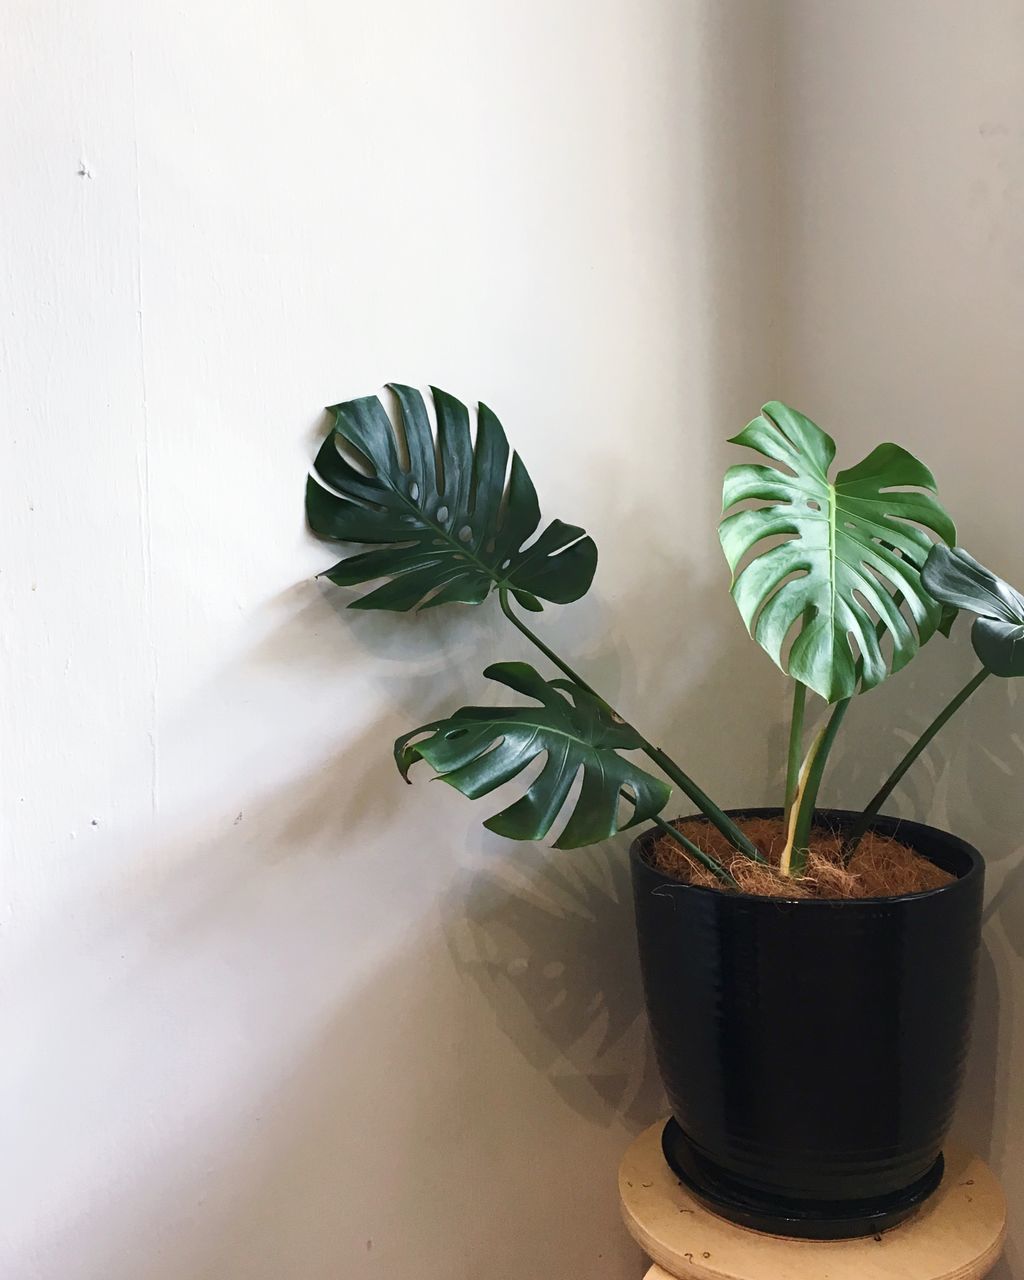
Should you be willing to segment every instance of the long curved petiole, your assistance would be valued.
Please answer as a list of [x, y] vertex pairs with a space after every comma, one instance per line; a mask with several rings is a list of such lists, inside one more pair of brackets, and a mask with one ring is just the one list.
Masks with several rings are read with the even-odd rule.
[[801, 772], [799, 793], [790, 811], [787, 845], [783, 853], [785, 871], [780, 861], [780, 872], [796, 877], [802, 874], [806, 866], [808, 846], [821, 783], [830, 752], [852, 699], [840, 700], [834, 707], [832, 713], [815, 738]]
[[843, 859], [848, 863], [861, 840], [888, 797], [937, 734], [982, 684], [992, 672], [983, 666], [939, 713], [909, 749], [854, 823], [843, 845]]
[[807, 686], [798, 680], [794, 680], [794, 691], [787, 761], [787, 770], [784, 806], [787, 824], [790, 818], [799, 789], [801, 773], [801, 752], [805, 714]]
[[[656, 747], [631, 724], [630, 725], [642, 740], [642, 749], [699, 809], [704, 815], [737, 850], [755, 862], [764, 863], [766, 859], [732, 819], [660, 748]], [[506, 618], [560, 670], [572, 681], [602, 701], [606, 707], [624, 723], [629, 723], [617, 712], [567, 663], [562, 659], [516, 615], [511, 606], [508, 588], [503, 586], [499, 590], [499, 601]]]
[[[652, 820], [658, 828], [719, 879], [734, 889], [740, 890], [739, 884], [727, 869], [710, 855], [702, 850], [668, 822], [657, 815]], [[633, 803], [633, 797], [624, 790], [619, 795]]]

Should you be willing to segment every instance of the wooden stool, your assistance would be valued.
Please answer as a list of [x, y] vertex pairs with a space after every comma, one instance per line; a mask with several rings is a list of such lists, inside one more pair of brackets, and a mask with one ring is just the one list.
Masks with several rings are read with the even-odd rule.
[[828, 1242], [784, 1238], [760, 1233], [732, 1224], [703, 1207], [680, 1184], [661, 1154], [662, 1121], [642, 1133], [627, 1150], [619, 1170], [620, 1201], [626, 1227], [654, 1263], [644, 1280], [936, 1280], [982, 1280], [1001, 1255], [1006, 1233], [1006, 1202], [995, 1175], [981, 1159], [954, 1145], [945, 1148], [946, 1172], [939, 1189], [911, 1219], [879, 1236]]

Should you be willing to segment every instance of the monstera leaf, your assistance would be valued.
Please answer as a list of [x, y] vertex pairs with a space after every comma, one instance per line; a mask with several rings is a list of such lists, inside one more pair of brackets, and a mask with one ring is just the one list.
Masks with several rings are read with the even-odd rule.
[[[749, 631], [782, 669], [832, 703], [876, 686], [889, 674], [902, 668], [943, 622], [943, 611], [921, 586], [920, 571], [934, 543], [926, 529], [950, 544], [955, 540], [954, 524], [933, 495], [936, 483], [927, 467], [895, 444], [882, 444], [857, 465], [830, 476], [836, 443], [810, 420], [779, 402], [771, 402], [732, 442], [750, 447], [780, 466], [741, 464], [728, 469], [723, 487], [723, 513], [751, 499], [760, 504], [727, 514], [720, 525], [720, 540], [733, 573], [732, 593]], [[880, 640], [887, 634], [892, 643], [888, 659]], [[795, 634], [785, 660], [782, 649], [789, 634]]]
[[979, 658], [990, 672], [1001, 677], [1024, 676], [1024, 596], [981, 564], [962, 548], [951, 549], [936, 545], [928, 556], [922, 576], [925, 587], [934, 597], [945, 605], [967, 610], [977, 615], [972, 630], [972, 643]]
[[[494, 587], [507, 587], [525, 608], [540, 610], [539, 598], [563, 604], [577, 599], [588, 590], [596, 568], [597, 547], [582, 529], [554, 520], [529, 547], [523, 547], [541, 522], [535, 488], [518, 454], [511, 454], [500, 420], [483, 404], [479, 405], [474, 442], [467, 406], [448, 394], [432, 388], [437, 424], [436, 444], [423, 394], [408, 386], [390, 384], [400, 410], [397, 434], [379, 397], [371, 396], [333, 406], [335, 425], [320, 450], [307, 486], [306, 507], [310, 528], [327, 539], [374, 544], [374, 549], [344, 558], [325, 575], [338, 585], [351, 586], [379, 579], [389, 580], [355, 601], [351, 608], [403, 610], [452, 602], [480, 604]], [[370, 464], [367, 475], [339, 453], [339, 440], [353, 447]]]
[[[577, 775], [582, 768], [582, 785], [568, 821], [555, 844], [558, 849], [574, 848], [604, 840], [637, 821], [650, 819], [664, 807], [671, 793], [668, 786], [618, 754], [644, 745], [637, 732], [617, 719], [598, 697], [567, 680], [546, 681], [527, 663], [507, 662], [488, 666], [484, 675], [537, 701], [537, 707], [464, 707], [447, 719], [436, 721], [399, 738], [395, 745], [395, 760], [407, 782], [410, 767], [419, 759], [427, 760], [441, 779], [472, 799], [485, 795], [517, 776], [539, 756], [547, 754], [544, 766], [523, 797], [484, 823], [489, 830], [517, 840], [541, 839], [548, 833], [564, 804]], [[627, 821], [619, 821], [620, 792], [624, 790], [633, 800]]]

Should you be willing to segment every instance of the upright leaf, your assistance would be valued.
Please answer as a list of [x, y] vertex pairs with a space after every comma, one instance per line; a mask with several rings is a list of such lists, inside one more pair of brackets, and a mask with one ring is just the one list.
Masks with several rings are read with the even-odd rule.
[[[542, 839], [549, 831], [569, 797], [574, 780], [582, 769], [582, 786], [555, 847], [573, 848], [601, 841], [636, 822], [654, 817], [669, 800], [670, 787], [618, 753], [639, 749], [645, 744], [635, 730], [619, 721], [599, 698], [567, 680], [546, 681], [527, 663], [505, 661], [486, 668], [485, 676], [533, 699], [540, 705], [527, 707], [463, 707], [447, 719], [434, 721], [396, 740], [395, 759], [404, 778], [418, 759], [426, 760], [442, 780], [475, 800], [516, 777], [541, 755], [546, 756], [544, 766], [523, 797], [485, 822], [487, 829], [516, 840]], [[619, 820], [621, 791], [633, 798], [626, 821]]]
[[922, 576], [925, 587], [937, 600], [949, 607], [968, 610], [977, 616], [972, 628], [972, 643], [978, 656], [989, 672], [1002, 677], [1024, 676], [1024, 595], [982, 565], [962, 548], [935, 546], [927, 559]]
[[[771, 402], [732, 442], [752, 448], [778, 466], [743, 464], [731, 467], [725, 476], [720, 540], [733, 573], [732, 593], [749, 631], [780, 667], [832, 703], [873, 687], [906, 664], [941, 625], [944, 612], [922, 587], [920, 573], [936, 536], [947, 542], [955, 541], [955, 526], [935, 497], [935, 480], [927, 467], [894, 443], [880, 445], [859, 464], [829, 477], [835, 454], [835, 442], [808, 418], [779, 402]], [[887, 658], [880, 641], [885, 634], [892, 640], [892, 655]], [[901, 596], [911, 620], [904, 616], [896, 596]], [[733, 510], [751, 499], [759, 505]]]
[[[524, 546], [540, 525], [540, 512], [535, 488], [517, 452], [511, 455], [504, 431], [497, 417], [482, 403], [478, 408], [474, 440], [468, 407], [447, 393], [431, 389], [437, 424], [436, 441], [423, 393], [406, 385], [390, 384], [399, 406], [398, 435], [377, 395], [334, 405], [335, 424], [320, 450], [307, 485], [306, 508], [310, 528], [325, 539], [372, 544], [373, 549], [346, 557], [325, 574], [336, 584], [348, 587], [384, 578], [380, 586], [352, 602], [354, 608], [404, 611], [454, 602], [480, 604], [494, 587], [507, 586], [525, 608], [540, 610], [539, 598], [561, 604], [576, 600], [588, 590], [596, 568], [597, 547], [581, 528], [553, 520], [530, 546]], [[341, 440], [367, 459], [367, 474], [355, 467], [338, 449]]]

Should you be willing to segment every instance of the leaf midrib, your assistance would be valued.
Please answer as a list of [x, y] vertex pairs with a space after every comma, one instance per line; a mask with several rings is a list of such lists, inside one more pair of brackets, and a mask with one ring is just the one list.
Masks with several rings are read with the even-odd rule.
[[828, 479], [827, 472], [820, 469], [814, 460], [809, 457], [811, 476], [822, 485], [827, 501], [828, 538], [829, 571], [828, 632], [827, 643], [830, 669], [834, 667], [835, 661], [836, 635], [837, 559], [837, 521], [838, 497], [836, 485]]
[[835, 485], [828, 481], [826, 475], [824, 482], [828, 490], [829, 506], [829, 527], [830, 589], [829, 608], [830, 612], [829, 647], [830, 667], [834, 667], [835, 659], [836, 599], [837, 576], [836, 567], [837, 546], [836, 531], [836, 514], [838, 503]]
[[[834, 668], [835, 656], [836, 603], [836, 515], [838, 503], [836, 486], [829, 480], [827, 469], [821, 468], [814, 456], [791, 438], [774, 418], [765, 415], [773, 424], [778, 432], [791, 448], [798, 464], [803, 463], [813, 484], [820, 484], [827, 498], [828, 520], [829, 580], [829, 617], [828, 640], [829, 666]], [[802, 477], [798, 465], [793, 465], [794, 475], [786, 479], [799, 481]], [[790, 486], [808, 492], [800, 484]], [[810, 519], [817, 520], [821, 518], [812, 514]]]
[[[508, 582], [507, 576], [498, 577], [493, 568], [480, 559], [476, 553], [449, 533], [442, 525], [438, 524], [392, 483], [386, 475], [382, 477], [377, 471], [378, 479], [382, 479], [392, 493], [427, 527], [440, 535], [448, 544], [451, 552], [460, 554], [473, 563], [488, 577], [494, 586], [500, 587]], [[445, 494], [440, 490], [436, 490], [437, 496], [443, 501]], [[469, 516], [465, 521], [469, 524]]]
[[[617, 754], [618, 750], [627, 750], [632, 748], [611, 746], [601, 747], [595, 742], [582, 738], [578, 734], [541, 722], [535, 722], [531, 720], [509, 719], [476, 722], [494, 726], [509, 725], [535, 730], [535, 737], [538, 733], [566, 739], [571, 742], [575, 742], [595, 753], [603, 750], [607, 750]], [[446, 721], [442, 724], [450, 725], [451, 721]]]

